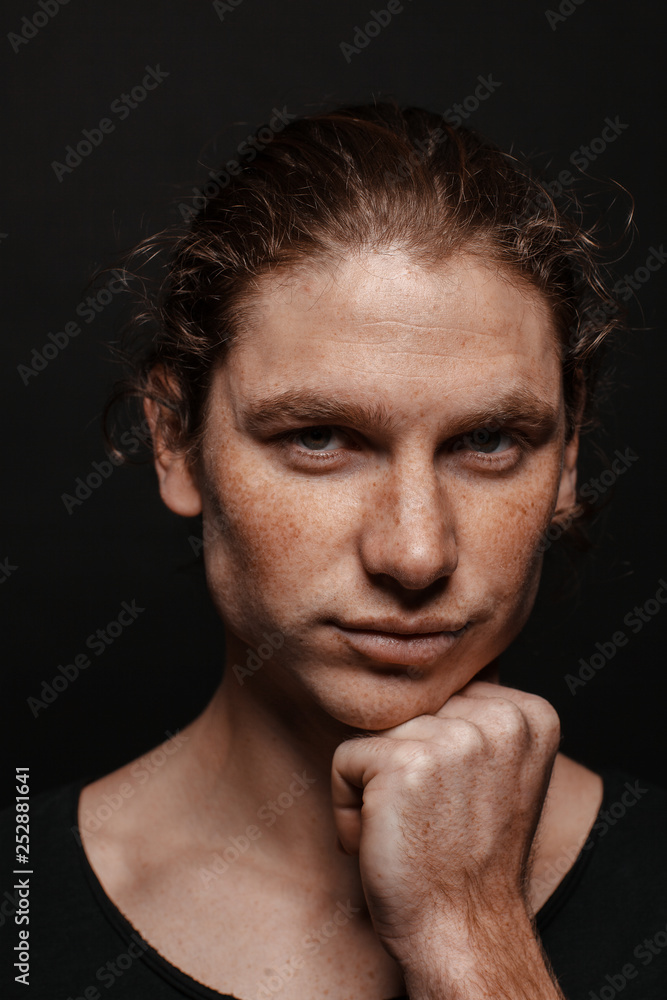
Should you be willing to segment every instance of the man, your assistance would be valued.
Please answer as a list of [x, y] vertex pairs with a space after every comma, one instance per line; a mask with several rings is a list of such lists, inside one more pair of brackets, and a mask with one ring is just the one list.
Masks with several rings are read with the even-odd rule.
[[[385, 107], [340, 112], [291, 124], [230, 192], [205, 209], [175, 252], [160, 335], [140, 373], [162, 499], [179, 516], [204, 515], [206, 580], [228, 637], [224, 678], [209, 706], [180, 735], [180, 747], [141, 785], [133, 762], [78, 789], [72, 847], [85, 874], [72, 875], [84, 949], [76, 980], [66, 959], [51, 981], [74, 999], [121, 982], [126, 995], [355, 1000], [589, 997], [593, 985], [646, 999], [659, 996], [660, 958], [639, 977], [637, 906], [647, 907], [653, 922], [664, 917], [664, 874], [655, 871], [666, 801], [658, 788], [644, 789], [620, 840], [589, 837], [614, 783], [558, 753], [559, 718], [544, 699], [499, 684], [496, 660], [524, 626], [537, 592], [545, 531], [564, 512], [575, 512], [578, 433], [592, 388], [591, 342], [580, 295], [578, 339], [563, 334], [576, 283], [582, 250], [571, 229], [546, 239], [549, 210], [542, 210], [542, 260], [516, 236], [513, 259], [505, 232], [519, 197], [489, 209], [481, 187], [509, 190], [493, 148], [451, 128], [416, 159], [415, 173], [381, 170], [410, 135], [433, 136], [428, 115]], [[598, 878], [625, 912], [596, 936]], [[559, 884], [571, 896], [550, 941], [539, 919], [558, 896]], [[233, 275], [231, 227], [248, 246]], [[314, 149], [330, 151], [330, 177], [317, 176]], [[264, 241], [261, 268], [247, 249], [253, 239]], [[571, 276], [564, 278], [564, 247], [569, 239]], [[591, 931], [595, 951], [579, 951]], [[436, 178], [452, 181], [446, 198]], [[326, 202], [334, 219], [317, 215]], [[343, 152], [336, 163], [332, 134]]]

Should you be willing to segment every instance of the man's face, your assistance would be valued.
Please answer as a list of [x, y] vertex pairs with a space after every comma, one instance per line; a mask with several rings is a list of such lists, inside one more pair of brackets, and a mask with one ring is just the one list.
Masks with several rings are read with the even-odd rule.
[[535, 598], [541, 566], [538, 545], [556, 507], [573, 502], [575, 441], [565, 450], [560, 363], [549, 309], [539, 294], [469, 255], [449, 259], [437, 272], [424, 270], [401, 254], [370, 253], [331, 272], [303, 271], [263, 281], [250, 328], [242, 333], [215, 376], [210, 395], [203, 458], [206, 483], [202, 497], [207, 542], [205, 557], [210, 591], [229, 632], [229, 664], [245, 665], [248, 652], [265, 642], [264, 633], [281, 633], [285, 643], [246, 684], [268, 683], [316, 704], [340, 722], [366, 729], [383, 729], [437, 709], [509, 644], [525, 623]]

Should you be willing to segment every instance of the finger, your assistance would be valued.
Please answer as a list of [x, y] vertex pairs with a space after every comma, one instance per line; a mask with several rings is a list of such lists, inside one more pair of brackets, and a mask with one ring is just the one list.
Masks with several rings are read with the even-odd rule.
[[518, 724], [519, 718], [518, 711], [528, 727], [532, 739], [541, 743], [544, 739], [548, 743], [558, 744], [560, 740], [560, 720], [555, 709], [546, 699], [534, 694], [505, 686], [476, 681], [472, 681], [447, 701], [436, 714], [439, 718], [454, 716], [479, 720], [481, 715], [474, 708], [483, 706], [485, 716], [491, 724], [494, 717], [510, 722], [514, 719]]
[[459, 693], [451, 696], [448, 700], [438, 711], [435, 717], [439, 719], [460, 718], [485, 726], [505, 728], [514, 726], [519, 729], [531, 730], [530, 720], [524, 711], [524, 707], [513, 700], [498, 696], [497, 689], [487, 695], [482, 693], [463, 695]]
[[358, 854], [361, 835], [361, 809], [363, 802], [363, 789], [373, 777], [379, 773], [384, 755], [379, 738], [374, 736], [351, 739], [339, 745], [332, 760], [332, 803], [339, 841], [343, 849], [350, 854]]
[[486, 698], [501, 699], [512, 702], [528, 715], [535, 716], [539, 711], [553, 709], [549, 702], [535, 694], [503, 685], [481, 681], [473, 679], [456, 693], [457, 696], [480, 699]]
[[443, 747], [452, 748], [463, 740], [478, 742], [485, 747], [488, 743], [485, 735], [472, 718], [465, 718], [459, 714], [453, 714], [449, 717], [430, 715], [418, 716], [394, 727], [383, 731], [378, 735], [396, 740], [407, 740], [438, 744]]

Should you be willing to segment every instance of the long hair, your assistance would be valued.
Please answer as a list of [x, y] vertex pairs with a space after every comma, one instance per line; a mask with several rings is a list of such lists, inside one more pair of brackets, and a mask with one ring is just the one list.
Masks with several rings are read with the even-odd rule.
[[[163, 262], [158, 287], [147, 292], [144, 280], [123, 350], [129, 373], [116, 387], [104, 413], [106, 438], [118, 455], [123, 450], [114, 439], [112, 412], [119, 401], [149, 396], [160, 404], [160, 431], [171, 448], [183, 451], [195, 465], [199, 458], [207, 396], [213, 372], [244, 325], [263, 275], [301, 266], [325, 268], [344, 256], [369, 250], [401, 250], [416, 263], [432, 268], [459, 251], [476, 254], [538, 290], [550, 304], [559, 338], [568, 436], [592, 418], [602, 342], [623, 320], [601, 261], [595, 226], [586, 225], [576, 200], [557, 201], [526, 163], [501, 150], [471, 129], [455, 127], [441, 115], [388, 101], [371, 105], [341, 107], [258, 130], [259, 141], [244, 144], [234, 167], [208, 185], [198, 210], [186, 208], [187, 223], [142, 241], [126, 260], [126, 274], [157, 255]], [[576, 519], [570, 516], [567, 532], [576, 535]]]

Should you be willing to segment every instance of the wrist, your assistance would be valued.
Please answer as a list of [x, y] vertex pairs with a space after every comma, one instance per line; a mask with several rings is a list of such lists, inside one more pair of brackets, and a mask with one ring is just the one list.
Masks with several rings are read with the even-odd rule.
[[412, 937], [411, 941], [395, 951], [403, 970], [407, 993], [412, 1000], [563, 1000], [563, 996], [552, 975], [550, 965], [525, 907], [488, 915], [474, 912], [471, 919], [449, 920], [446, 926], [434, 926]]

